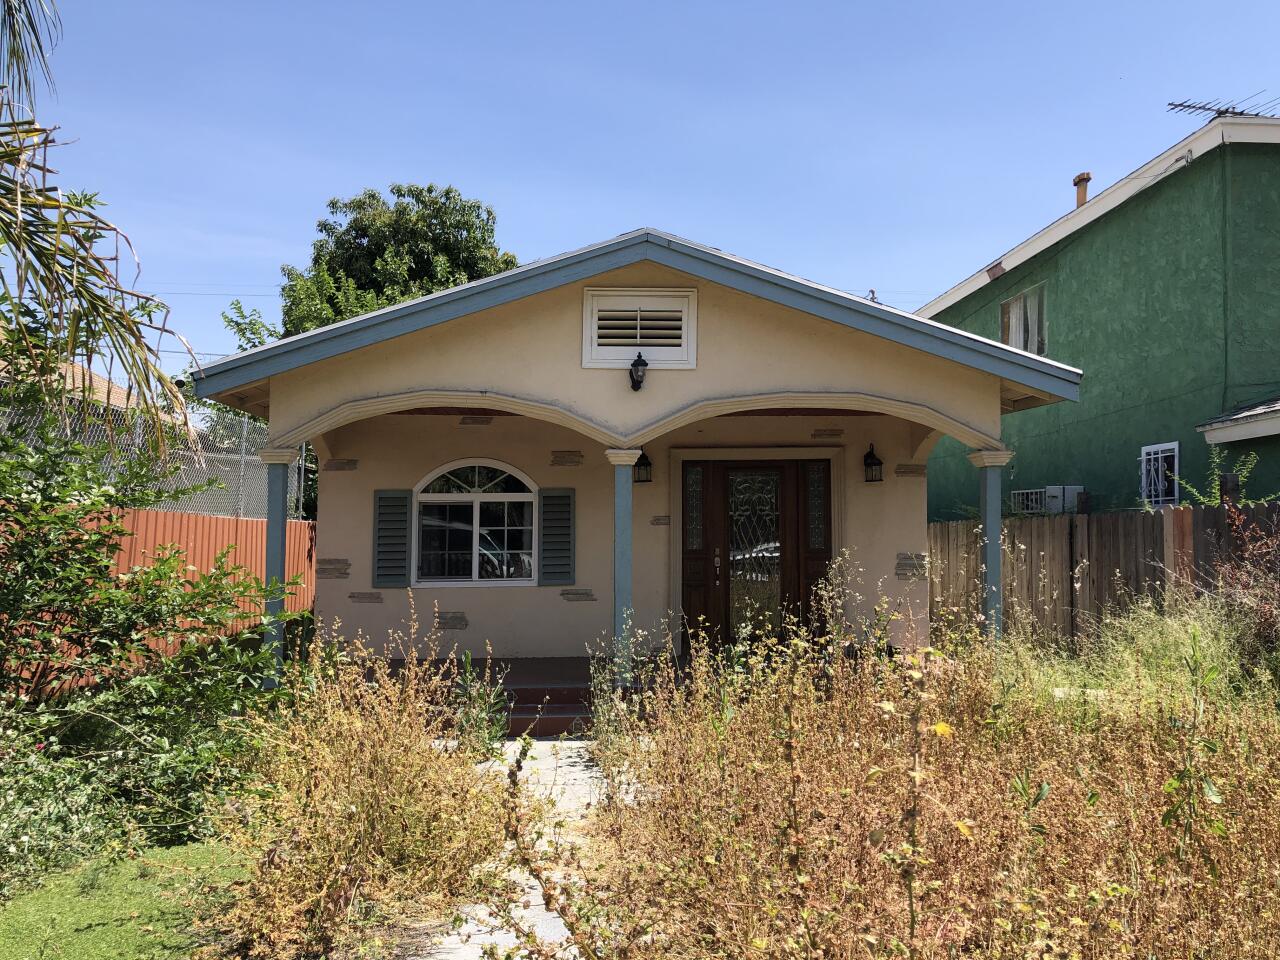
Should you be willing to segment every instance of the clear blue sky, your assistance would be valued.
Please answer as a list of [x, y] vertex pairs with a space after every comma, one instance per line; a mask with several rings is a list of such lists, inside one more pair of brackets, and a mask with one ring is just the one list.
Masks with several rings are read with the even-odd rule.
[[1070, 208], [1074, 173], [1091, 169], [1096, 192], [1198, 127], [1200, 121], [1164, 112], [1167, 99], [1241, 97], [1263, 88], [1280, 96], [1280, 3], [1096, 3], [645, 3], [211, 2], [62, 0], [65, 38], [52, 58], [58, 87], [39, 112], [73, 142], [56, 156], [63, 187], [101, 191], [110, 217], [131, 235], [143, 264], [140, 285], [171, 303], [174, 323], [201, 353], [221, 354], [234, 347], [218, 316], [233, 297], [278, 317], [279, 266], [304, 263], [327, 198], [402, 181], [448, 183], [496, 208], [500, 244], [525, 262], [651, 225], [819, 281], [913, 310]]

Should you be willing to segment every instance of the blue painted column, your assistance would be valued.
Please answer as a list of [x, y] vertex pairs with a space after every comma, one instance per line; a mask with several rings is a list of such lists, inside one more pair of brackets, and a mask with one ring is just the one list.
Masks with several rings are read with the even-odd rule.
[[[290, 467], [297, 460], [298, 450], [269, 448], [259, 451], [259, 457], [267, 466], [267, 514], [264, 581], [269, 588], [275, 589], [286, 581], [286, 551], [289, 477]], [[283, 639], [281, 627], [277, 625], [270, 630], [264, 639], [274, 653], [277, 677], [281, 674], [283, 666]], [[266, 601], [266, 612], [277, 615], [284, 607], [283, 596]]]
[[633, 472], [633, 468], [642, 451], [635, 449], [608, 449], [605, 454], [614, 467], [614, 495], [613, 630], [617, 661], [617, 683], [621, 686], [629, 685], [631, 678], [631, 639], [628, 620], [633, 611], [632, 588]]
[[980, 489], [980, 514], [982, 530], [981, 556], [983, 583], [983, 611], [986, 631], [990, 636], [999, 637], [1002, 627], [1002, 597], [1001, 578], [1002, 556], [1002, 470], [1012, 457], [1012, 452], [1007, 450], [978, 450], [969, 454], [969, 460], [978, 468]]

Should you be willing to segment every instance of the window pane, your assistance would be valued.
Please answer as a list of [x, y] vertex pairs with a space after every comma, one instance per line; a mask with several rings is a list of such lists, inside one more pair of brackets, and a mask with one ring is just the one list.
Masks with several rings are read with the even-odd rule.
[[420, 545], [423, 551], [440, 551], [445, 549], [447, 529], [445, 520], [443, 516], [443, 505], [423, 505], [420, 516]]
[[508, 577], [512, 579], [533, 579], [532, 554], [528, 552], [520, 553], [510, 553], [506, 554]]
[[827, 510], [829, 498], [826, 463], [813, 462], [806, 465], [806, 508], [808, 529], [807, 533], [808, 547], [814, 550], [824, 550], [827, 545]]
[[477, 490], [487, 490], [495, 482], [505, 475], [505, 472], [497, 468], [486, 466], [478, 466], [474, 468], [476, 472], [475, 486]]
[[529, 488], [520, 480], [509, 473], [503, 473], [486, 487], [487, 492], [506, 493], [529, 493]]
[[532, 549], [532, 530], [529, 528], [512, 528], [507, 531], [506, 546], [508, 550], [515, 551], [526, 551]]
[[424, 503], [419, 505], [419, 579], [471, 579], [472, 527], [472, 503], [460, 503]]
[[505, 514], [503, 502], [481, 502], [480, 504], [480, 522], [482, 527], [500, 527], [504, 525]]
[[685, 468], [684, 483], [684, 515], [685, 549], [690, 551], [701, 550], [703, 546], [703, 475], [701, 466], [690, 466]]
[[506, 506], [506, 521], [508, 527], [531, 527], [533, 522], [533, 502], [508, 502]]
[[503, 579], [502, 565], [504, 553], [486, 552], [482, 550], [480, 558], [480, 579]]
[[436, 478], [424, 488], [423, 492], [432, 494], [463, 493], [468, 492], [469, 487], [460, 481], [455, 471]]
[[505, 549], [505, 531], [501, 528], [482, 528], [479, 537], [479, 546], [481, 553], [499, 553]]

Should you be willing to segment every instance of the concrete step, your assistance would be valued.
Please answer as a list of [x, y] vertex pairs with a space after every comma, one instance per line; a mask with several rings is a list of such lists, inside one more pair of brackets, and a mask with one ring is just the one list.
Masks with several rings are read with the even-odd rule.
[[590, 724], [590, 711], [583, 705], [561, 704], [548, 704], [541, 707], [534, 705], [515, 705], [509, 713], [509, 732], [511, 736], [520, 736], [527, 733], [532, 736], [556, 736], [566, 733], [585, 733]]
[[591, 699], [591, 688], [578, 683], [550, 683], [512, 684], [508, 683], [503, 685], [510, 701], [517, 705], [539, 705], [544, 703], [583, 706], [589, 704]]

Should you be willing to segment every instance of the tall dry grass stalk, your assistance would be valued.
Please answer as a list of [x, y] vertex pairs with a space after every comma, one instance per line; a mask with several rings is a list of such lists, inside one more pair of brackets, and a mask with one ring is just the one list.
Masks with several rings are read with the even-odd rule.
[[474, 892], [483, 879], [477, 871], [500, 850], [504, 833], [501, 773], [481, 764], [487, 750], [471, 738], [455, 738], [457, 698], [454, 660], [437, 660], [435, 636], [419, 641], [414, 623], [407, 635], [392, 635], [387, 649], [401, 653], [404, 663], [371, 653], [359, 640], [345, 652], [335, 634], [315, 643], [307, 665], [294, 668], [288, 676], [295, 706], [279, 715], [255, 721], [259, 745], [256, 769], [259, 787], [241, 798], [230, 831], [230, 841], [254, 866], [228, 916], [222, 919], [241, 953], [257, 958], [321, 957], [359, 932], [364, 924], [394, 915], [400, 919], [445, 908], [450, 902]]
[[1264, 681], [1237, 673], [1229, 681], [1211, 662], [1223, 653], [1214, 614], [1185, 611], [1168, 636], [1150, 619], [1131, 625], [1126, 642], [1160, 647], [1160, 654], [1128, 660], [1138, 672], [1181, 643], [1184, 655], [1128, 690], [1121, 667], [1110, 661], [1104, 690], [1082, 669], [1069, 687], [1039, 674], [1024, 653], [972, 640], [884, 656], [847, 638], [814, 636], [796, 622], [729, 652], [696, 637], [687, 665], [657, 660], [643, 692], [619, 709], [603, 764], [615, 787], [600, 813], [582, 881], [557, 893], [579, 896], [571, 915], [591, 918], [591, 955], [602, 957], [890, 957], [1264, 958], [1280, 955], [1280, 825], [1269, 812], [1280, 780], [1280, 722]]

